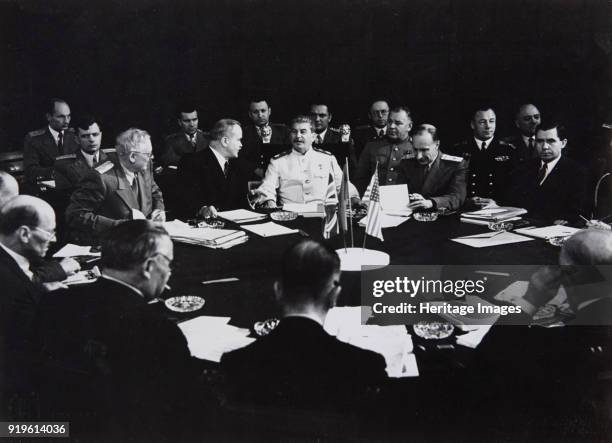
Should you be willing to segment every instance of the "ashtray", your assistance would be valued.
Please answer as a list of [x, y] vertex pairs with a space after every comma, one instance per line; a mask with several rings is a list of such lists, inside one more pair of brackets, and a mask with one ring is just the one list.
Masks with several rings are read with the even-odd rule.
[[567, 239], [570, 236], [559, 236], [555, 237], [551, 237], [546, 240], [548, 243], [554, 246], [561, 247]]
[[438, 218], [438, 213], [436, 212], [414, 212], [413, 215], [414, 219], [421, 222], [427, 222], [436, 221]]
[[202, 308], [205, 303], [205, 301], [202, 297], [190, 295], [186, 295], [182, 296], [178, 296], [169, 298], [165, 300], [165, 304], [167, 308], [173, 311], [178, 312], [192, 312]]
[[497, 231], [507, 231], [512, 230], [514, 226], [512, 222], [507, 222], [500, 221], [502, 222], [491, 222], [487, 225], [490, 230]]
[[269, 334], [273, 330], [274, 330], [279, 323], [279, 319], [275, 318], [271, 318], [264, 321], [256, 322], [254, 325], [254, 329], [255, 333], [259, 336], [265, 336]]
[[270, 216], [273, 220], [278, 221], [289, 221], [294, 220], [296, 219], [298, 215], [296, 212], [286, 211], [278, 211], [270, 213]]
[[413, 325], [413, 329], [416, 335], [424, 339], [430, 340], [433, 339], [439, 339], [437, 340], [448, 338], [452, 334], [455, 329], [453, 325], [447, 322], [437, 321], [421, 321]]

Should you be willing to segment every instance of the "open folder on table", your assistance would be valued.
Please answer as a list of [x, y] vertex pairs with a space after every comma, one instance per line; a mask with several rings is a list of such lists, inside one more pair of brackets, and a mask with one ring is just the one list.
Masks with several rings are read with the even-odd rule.
[[295, 229], [291, 229], [279, 224], [272, 222], [266, 222], [268, 223], [254, 224], [242, 226], [243, 229], [247, 230], [263, 237], [268, 237], [291, 234], [299, 233], [299, 230]]
[[263, 214], [243, 209], [235, 209], [237, 210], [221, 211], [217, 213], [218, 217], [237, 223], [245, 223], [255, 221], [263, 220], [267, 218], [267, 214]]

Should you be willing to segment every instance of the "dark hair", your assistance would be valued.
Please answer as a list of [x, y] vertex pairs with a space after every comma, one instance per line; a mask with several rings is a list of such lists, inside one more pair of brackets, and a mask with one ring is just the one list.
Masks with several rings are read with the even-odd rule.
[[312, 117], [305, 115], [299, 115], [290, 120], [288, 127], [291, 128], [294, 124], [299, 123], [306, 123], [310, 125], [311, 131], [314, 131], [314, 122], [312, 118]]
[[188, 113], [197, 112], [197, 108], [195, 104], [190, 102], [180, 102], [176, 107], [176, 114], [175, 114], [178, 119], [181, 119], [181, 114], [184, 113]]
[[92, 124], [97, 123], [101, 127], [99, 120], [94, 116], [90, 114], [80, 114], [77, 118], [73, 120], [74, 126], [76, 129], [87, 130]]
[[565, 126], [558, 121], [554, 120], [550, 120], [541, 123], [537, 130], [538, 131], [546, 131], [556, 129], [559, 140], [567, 139], [567, 135]]
[[495, 111], [493, 107], [488, 103], [483, 103], [479, 105], [478, 105], [471, 114], [471, 121], [474, 121], [477, 113], [480, 112], [484, 112], [490, 110], [494, 112], [495, 114]]
[[37, 227], [40, 223], [40, 219], [39, 214], [35, 206], [28, 204], [13, 205], [7, 204], [0, 209], [0, 233], [4, 235], [9, 235], [13, 233], [21, 226]]
[[425, 132], [431, 134], [432, 138], [434, 142], [440, 140], [437, 128], [434, 126], [430, 124], [420, 124], [414, 131], [413, 136], [419, 135]]
[[152, 256], [157, 250], [159, 239], [169, 235], [167, 231], [162, 227], [146, 220], [133, 220], [124, 222], [109, 230], [102, 236], [101, 243], [101, 262], [102, 266], [112, 269], [121, 270], [129, 270], [142, 263], [148, 258]]
[[249, 99], [247, 107], [248, 105], [249, 109], [252, 103], [256, 103], [265, 102], [269, 109], [270, 107], [269, 100], [264, 97], [258, 96], [254, 96]]
[[340, 268], [340, 261], [338, 255], [330, 246], [308, 238], [297, 243], [283, 253], [281, 268], [281, 279], [284, 289], [283, 294], [286, 300], [290, 302], [296, 298], [311, 295], [314, 299], [327, 283], [334, 273], [338, 272]]
[[53, 115], [55, 108], [55, 104], [58, 103], [62, 103], [68, 105], [68, 104], [65, 100], [60, 98], [54, 97], [55, 98], [50, 98], [46, 105], [46, 113], [50, 115]]
[[242, 126], [237, 120], [229, 119], [221, 119], [215, 123], [210, 132], [211, 140], [220, 140], [227, 135], [228, 131], [230, 131], [232, 127], [237, 126]]
[[411, 113], [410, 109], [407, 106], [403, 105], [398, 105], [400, 106], [395, 106], [391, 108], [389, 114], [394, 113], [402, 112], [402, 111], [406, 113], [408, 118], [411, 120], [412, 120]]

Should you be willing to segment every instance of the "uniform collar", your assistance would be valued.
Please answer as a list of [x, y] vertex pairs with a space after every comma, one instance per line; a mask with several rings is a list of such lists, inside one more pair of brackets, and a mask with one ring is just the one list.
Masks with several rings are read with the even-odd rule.
[[303, 154], [301, 153], [292, 148], [291, 154], [294, 155], [300, 159], [305, 159], [309, 158], [314, 148], [312, 146]]
[[486, 151], [489, 147], [494, 137], [491, 138], [487, 140], [480, 140], [474, 137], [475, 142], [479, 150], [481, 150], [483, 141], [485, 144], [485, 149]]
[[59, 132], [55, 130], [49, 125], [48, 127], [49, 131], [51, 134], [57, 145], [59, 134]]

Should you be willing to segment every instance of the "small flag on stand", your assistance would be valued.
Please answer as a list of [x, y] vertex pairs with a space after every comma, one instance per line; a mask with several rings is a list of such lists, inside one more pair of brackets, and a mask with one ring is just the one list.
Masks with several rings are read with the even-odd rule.
[[339, 235], [339, 230], [337, 212], [338, 201], [334, 177], [330, 171], [327, 191], [324, 204], [325, 208], [325, 216], [323, 230], [323, 238], [328, 239], [333, 235]]
[[380, 202], [379, 187], [377, 168], [373, 175], [370, 185], [372, 186], [367, 188], [370, 189], [369, 198], [369, 203], [367, 215], [366, 234], [379, 238], [382, 241], [384, 241], [382, 233], [382, 210]]
[[342, 181], [340, 189], [339, 202], [338, 210], [339, 228], [342, 233], [346, 233], [348, 229], [347, 220], [347, 212], [346, 210], [349, 199], [348, 172], [348, 162], [345, 162]]

